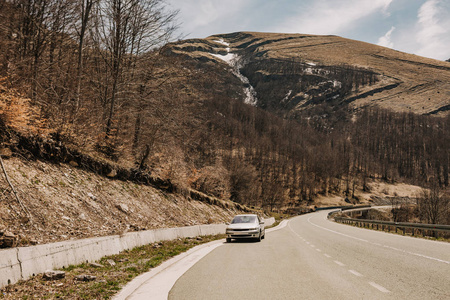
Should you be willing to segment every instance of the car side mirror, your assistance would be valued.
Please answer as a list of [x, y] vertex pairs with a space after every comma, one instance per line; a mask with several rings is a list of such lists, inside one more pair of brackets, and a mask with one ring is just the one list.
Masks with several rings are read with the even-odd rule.
[[260, 224], [265, 224], [265, 222], [263, 221], [261, 221]]

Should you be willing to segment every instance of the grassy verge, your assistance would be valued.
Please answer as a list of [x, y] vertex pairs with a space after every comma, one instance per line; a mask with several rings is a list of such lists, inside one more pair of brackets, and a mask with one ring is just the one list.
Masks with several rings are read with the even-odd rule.
[[[138, 247], [131, 250], [126, 250], [116, 255], [103, 257], [96, 265], [88, 263], [74, 266], [70, 266], [61, 270], [65, 271], [65, 278], [58, 280], [49, 281], [44, 279], [42, 275], [38, 275], [28, 280], [20, 281], [15, 284], [6, 286], [0, 290], [0, 299], [109, 299], [115, 294], [127, 283], [137, 276], [148, 271], [157, 266], [166, 260], [190, 249], [198, 245], [215, 240], [224, 238], [226, 235], [217, 235], [215, 236], [204, 236], [200, 238], [188, 238], [171, 241], [166, 241]], [[95, 280], [91, 281], [80, 281], [76, 279], [81, 275], [86, 275], [95, 276]]]
[[281, 223], [281, 220], [276, 220], [273, 224], [269, 226], [265, 226], [265, 229], [269, 229], [277, 226]]
[[271, 215], [270, 216], [275, 218], [275, 222], [272, 225], [264, 227], [267, 229], [275, 227], [281, 223], [284, 219], [287, 219], [293, 216], [291, 216], [287, 214], [282, 214], [273, 212], [269, 214]]

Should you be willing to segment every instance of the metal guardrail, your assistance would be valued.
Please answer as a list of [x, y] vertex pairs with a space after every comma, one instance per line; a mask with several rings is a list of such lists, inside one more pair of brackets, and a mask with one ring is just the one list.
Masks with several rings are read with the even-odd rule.
[[332, 218], [335, 214], [341, 213], [342, 211], [353, 210], [362, 210], [371, 209], [372, 206], [370, 205], [350, 205], [346, 206], [338, 206], [328, 207], [324, 209], [332, 209], [339, 208], [336, 210], [334, 210], [328, 213], [327, 217], [328, 219]]
[[450, 225], [428, 224], [412, 223], [396, 222], [380, 221], [376, 220], [356, 219], [335, 216], [334, 220], [341, 223], [358, 226], [359, 227], [365, 227], [379, 230], [381, 226], [381, 230], [392, 230], [396, 232], [399, 228], [403, 231], [403, 235], [407, 234], [406, 233], [406, 229], [411, 229], [411, 234], [413, 237], [418, 230], [422, 235], [424, 235], [425, 231], [430, 231], [434, 233], [434, 236], [437, 236], [437, 232], [443, 232], [450, 233]]
[[351, 209], [365, 208], [369, 208], [372, 206], [369, 204], [365, 205], [353, 205], [339, 206], [335, 206], [321, 207], [315, 208], [315, 211], [325, 210], [334, 209], [348, 210]]

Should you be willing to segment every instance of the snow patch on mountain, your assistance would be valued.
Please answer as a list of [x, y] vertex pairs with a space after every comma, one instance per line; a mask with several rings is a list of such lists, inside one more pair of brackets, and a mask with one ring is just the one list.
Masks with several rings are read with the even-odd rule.
[[292, 90], [289, 90], [285, 96], [282, 100], [282, 103], [286, 102], [291, 94], [292, 94]]
[[224, 41], [224, 39], [220, 39], [218, 40], [214, 40], [214, 42], [216, 42], [226, 46], [230, 46], [230, 44], [229, 43]]
[[244, 103], [249, 104], [255, 106], [257, 105], [257, 94], [255, 90], [249, 81], [247, 77], [246, 77], [239, 71], [242, 66], [242, 61], [240, 57], [236, 54], [230, 52], [230, 44], [226, 42], [222, 39], [219, 40], [213, 40], [216, 42], [223, 45], [227, 46], [226, 50], [227, 54], [225, 55], [210, 53], [211, 55], [220, 59], [224, 61], [232, 67], [232, 73], [240, 79], [244, 85], [244, 90], [245, 96]]
[[314, 74], [313, 69], [309, 67], [309, 68], [304, 69], [303, 73], [304, 72], [306, 74], [310, 74], [310, 75]]
[[236, 55], [232, 53], [229, 53], [225, 55], [216, 54], [212, 54], [211, 52], [211, 55], [221, 59], [222, 60], [223, 60], [230, 65], [232, 65], [232, 61], [236, 59]]
[[333, 83], [333, 87], [336, 88], [341, 88], [342, 87], [342, 83], [336, 80], [334, 80]]

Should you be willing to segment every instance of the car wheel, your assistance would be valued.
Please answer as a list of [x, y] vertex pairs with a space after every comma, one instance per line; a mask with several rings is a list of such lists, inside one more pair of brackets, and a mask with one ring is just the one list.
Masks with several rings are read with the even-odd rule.
[[257, 239], [257, 242], [261, 242], [262, 237], [261, 233], [262, 235], [261, 231]]
[[229, 243], [231, 243], [231, 238], [226, 238], [226, 242]]
[[265, 239], [265, 231], [262, 237], [262, 239]]

